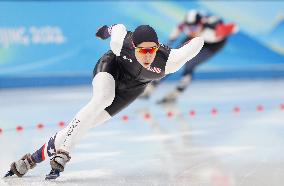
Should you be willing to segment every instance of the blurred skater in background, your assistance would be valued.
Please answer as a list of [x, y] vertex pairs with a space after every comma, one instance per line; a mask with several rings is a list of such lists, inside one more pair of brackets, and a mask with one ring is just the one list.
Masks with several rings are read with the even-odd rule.
[[[191, 10], [186, 13], [185, 18], [172, 32], [170, 36], [168, 44], [169, 46], [173, 45], [176, 40], [184, 33], [186, 37], [182, 41], [179, 46], [182, 46], [190, 41], [193, 37], [202, 37], [204, 40], [204, 46], [198, 55], [186, 63], [183, 71], [182, 76], [176, 87], [172, 92], [168, 93], [165, 97], [158, 101], [158, 103], [162, 104], [164, 103], [175, 102], [180, 94], [186, 90], [192, 79], [192, 77], [196, 67], [206, 61], [207, 61], [216, 54], [224, 47], [229, 36], [237, 31], [237, 27], [232, 23], [224, 23], [222, 19], [216, 16], [210, 15], [205, 15], [200, 12], [196, 10]], [[148, 99], [153, 92], [162, 81], [158, 80], [152, 82], [145, 90], [141, 97], [141, 98]]]

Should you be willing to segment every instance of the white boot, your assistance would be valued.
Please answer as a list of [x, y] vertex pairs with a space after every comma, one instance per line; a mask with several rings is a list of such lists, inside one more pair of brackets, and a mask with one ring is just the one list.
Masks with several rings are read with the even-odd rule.
[[47, 175], [46, 176], [45, 180], [53, 180], [59, 177], [60, 176], [60, 172], [63, 172], [65, 167], [66, 163], [70, 161], [71, 157], [70, 157], [68, 152], [61, 149], [57, 150], [55, 155], [50, 161], [51, 168], [52, 168], [49, 174]]
[[35, 161], [32, 157], [31, 154], [28, 154], [24, 155], [21, 159], [17, 161], [12, 163], [11, 166], [10, 171], [8, 172], [14, 173], [10, 175], [7, 176], [10, 176], [14, 174], [16, 175], [19, 177], [21, 177], [27, 173], [29, 169], [31, 169], [35, 167], [36, 166], [36, 162]]
[[50, 164], [52, 169], [59, 170], [61, 172], [63, 172], [65, 167], [66, 163], [70, 161], [71, 158], [68, 152], [60, 149], [58, 151], [57, 149], [55, 156], [50, 160]]

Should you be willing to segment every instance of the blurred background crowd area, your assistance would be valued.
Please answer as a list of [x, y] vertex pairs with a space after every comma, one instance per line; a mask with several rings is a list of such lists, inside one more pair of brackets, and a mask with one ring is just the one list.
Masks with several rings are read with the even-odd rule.
[[[95, 32], [100, 26], [121, 23], [125, 25], [127, 29], [133, 31], [138, 25], [148, 24], [156, 29], [161, 43], [167, 43], [171, 32], [184, 18], [188, 10], [194, 9], [221, 17], [225, 21], [235, 23], [238, 27], [238, 32], [230, 37], [224, 49], [207, 62], [199, 66], [194, 77], [196, 79], [252, 78], [284, 78], [284, 1], [205, 1], [199, 0], [197, 1], [11, 1], [0, 2], [0, 88], [55, 85], [70, 85], [87, 84], [91, 82], [93, 69], [98, 60], [109, 48], [109, 40], [105, 41], [95, 38]], [[169, 77], [168, 80], [176, 80], [181, 75], [181, 71]]]

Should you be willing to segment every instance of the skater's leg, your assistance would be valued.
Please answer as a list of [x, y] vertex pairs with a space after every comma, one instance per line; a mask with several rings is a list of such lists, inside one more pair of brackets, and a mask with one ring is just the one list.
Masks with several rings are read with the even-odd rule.
[[[84, 122], [84, 125], [81, 130], [80, 133], [75, 136], [74, 137], [74, 143], [76, 144], [86, 135], [84, 134], [90, 130], [90, 129], [95, 127], [109, 120], [111, 117], [107, 111], [103, 110], [98, 114], [98, 115], [89, 119]], [[74, 119], [66, 128], [66, 129], [57, 133], [55, 143], [55, 149], [63, 149], [61, 148], [64, 144], [64, 140], [66, 139], [66, 135], [70, 129], [76, 120]], [[72, 144], [71, 148], [72, 148], [74, 144]]]
[[[46, 143], [39, 149], [32, 154], [32, 156], [36, 163], [39, 163], [43, 161], [47, 158], [52, 159], [52, 158], [55, 154], [57, 148], [58, 149], [62, 146], [67, 132], [70, 126], [69, 126], [72, 122], [70, 124], [60, 131], [50, 138], [48, 142]], [[107, 111], [103, 110], [94, 120], [90, 120], [91, 124], [88, 124], [92, 127], [91, 128], [99, 125], [109, 120], [111, 117], [108, 113]], [[80, 139], [81, 138], [76, 138], [76, 141], [79, 141]]]
[[69, 152], [72, 147], [76, 141], [81, 140], [79, 139], [85, 135], [81, 135], [89, 129], [97, 125], [106, 121], [112, 117], [104, 110], [104, 109], [111, 104], [114, 98], [114, 94], [115, 90], [114, 80], [111, 75], [105, 72], [99, 72], [94, 78], [92, 83], [93, 85], [93, 94], [92, 98], [87, 105], [82, 108], [76, 115], [72, 121], [63, 129], [49, 139], [49, 141], [33, 154], [37, 162], [44, 160], [47, 156], [51, 158], [55, 153], [56, 150], [61, 149]]
[[[116, 90], [115, 97], [111, 105], [106, 108], [105, 109], [99, 116], [95, 122], [91, 123], [90, 123], [89, 127], [91, 127], [95, 126], [99, 123], [106, 121], [126, 107], [131, 103], [144, 91], [145, 87], [146, 86], [142, 86], [140, 87], [136, 87], [131, 90], [131, 89], [124, 90], [120, 90], [120, 89]], [[59, 145], [59, 148], [56, 152], [56, 153], [50, 162], [51, 164], [52, 169], [50, 173], [46, 177], [46, 179], [54, 179], [58, 177], [60, 172], [64, 170], [64, 165], [68, 162], [70, 158], [68, 152], [64, 150], [60, 149], [62, 146]], [[83, 128], [85, 129], [80, 131], [80, 135], [77, 135], [80, 139], [89, 128]], [[68, 136], [69, 128], [66, 134], [62, 133], [65, 137], [62, 138], [65, 140], [67, 134]], [[74, 136], [73, 142], [77, 142], [78, 140], [79, 139]], [[61, 138], [60, 136], [58, 141], [61, 141], [62, 137]], [[64, 141], [62, 142], [64, 145]], [[73, 126], [72, 129], [74, 129]]]
[[167, 94], [164, 98], [157, 102], [161, 104], [166, 103], [175, 102], [178, 96], [184, 92], [191, 82], [192, 78], [192, 74], [193, 74], [196, 67], [204, 62], [213, 56], [216, 52], [212, 52], [208, 47], [207, 49], [206, 44], [197, 55], [192, 59], [185, 64], [185, 67], [181, 78], [176, 88], [171, 92]]
[[[92, 83], [93, 85], [93, 94], [92, 98], [89, 103], [78, 112], [75, 117], [68, 125], [68, 126], [53, 137], [51, 137], [49, 141], [38, 150], [32, 154], [30, 159], [32, 159], [34, 164], [39, 163], [44, 160], [47, 156], [52, 158], [56, 154], [56, 150], [60, 149], [68, 153], [71, 149], [77, 140], [84, 136], [84, 133], [89, 129], [99, 123], [107, 120], [111, 117], [104, 109], [109, 106], [112, 102], [115, 96], [115, 82], [111, 74], [104, 72], [99, 72], [94, 78]], [[29, 161], [20, 160], [12, 163], [11, 168], [12, 171], [12, 165], [19, 163], [18, 167], [26, 167], [25, 169], [21, 169], [17, 170], [22, 174], [16, 175], [20, 176], [24, 175], [29, 169], [35, 167], [23, 164], [24, 163]], [[66, 160], [68, 160], [68, 156]]]
[[[68, 130], [63, 132], [63, 141], [61, 145], [57, 148], [54, 156], [50, 162], [53, 169], [58, 169], [59, 171], [63, 171], [65, 165], [70, 159], [69, 153], [72, 148], [78, 140], [82, 138], [88, 130], [92, 127], [94, 122], [101, 112], [113, 102], [115, 95], [115, 81], [112, 75], [106, 72], [101, 72], [96, 74], [93, 80], [93, 96], [90, 102], [77, 113], [75, 117], [67, 127]], [[62, 137], [58, 138], [62, 140]]]
[[178, 83], [178, 86], [171, 92], [167, 94], [164, 98], [159, 101], [158, 100], [158, 104], [168, 103], [172, 103], [176, 101], [177, 97], [184, 92], [184, 91], [188, 86], [190, 83], [192, 79], [192, 72], [188, 73], [184, 73]]
[[103, 112], [105, 108], [112, 104], [115, 96], [115, 81], [112, 76], [112, 75], [106, 72], [100, 72], [94, 77], [93, 82], [93, 95], [91, 101], [77, 113], [75, 117], [72, 121], [67, 127], [68, 129], [64, 139], [63, 144], [58, 148], [69, 152], [74, 145], [77, 139], [82, 137], [85, 132], [93, 126], [93, 122], [96, 120], [97, 116]]
[[[50, 173], [46, 176], [46, 179], [56, 179], [64, 169], [65, 164], [70, 160], [70, 157], [68, 152], [60, 149], [63, 143], [65, 138], [68, 131], [68, 125], [66, 128], [60, 131], [53, 137], [51, 137], [47, 144], [49, 145], [44, 145], [44, 148], [40, 149], [33, 154], [33, 156], [37, 157], [41, 161], [40, 162], [44, 160], [45, 159], [43, 158], [48, 156], [50, 158], [50, 162], [52, 169]], [[111, 117], [107, 111], [103, 110], [94, 120], [90, 121], [89, 128], [95, 127], [109, 120]], [[74, 139], [75, 143], [79, 143], [78, 142], [84, 135], [87, 131], [87, 127], [86, 130], [82, 131], [81, 135]], [[55, 157], [58, 156], [56, 161]], [[61, 161], [59, 160], [65, 160], [63, 161], [59, 162]]]
[[181, 79], [180, 79], [176, 88], [176, 91], [180, 93], [184, 92], [184, 90], [188, 87], [191, 82], [194, 69], [194, 68], [187, 70], [185, 69], [184, 73], [182, 75]]
[[198, 55], [188, 62], [186, 63], [184, 72], [183, 73], [180, 81], [179, 82], [178, 86], [176, 87], [176, 91], [179, 93], [181, 93], [185, 91], [185, 90], [189, 85], [191, 83], [192, 77], [196, 67], [210, 59], [212, 57], [222, 49], [225, 43], [225, 41], [221, 41], [223, 42], [217, 43], [212, 49], [212, 45], [210, 48], [206, 45], [204, 47]]

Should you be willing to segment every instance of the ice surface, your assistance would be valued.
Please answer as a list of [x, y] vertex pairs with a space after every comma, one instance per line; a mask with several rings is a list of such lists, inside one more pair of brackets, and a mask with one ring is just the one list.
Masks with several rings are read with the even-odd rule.
[[[90, 131], [86, 137], [79, 143], [71, 154], [72, 158], [65, 171], [60, 178], [54, 181], [45, 181], [44, 177], [50, 170], [48, 160], [39, 165], [22, 178], [16, 178], [0, 179], [0, 185], [135, 185], [163, 185], [233, 186], [237, 185], [248, 186], [277, 186], [284, 184], [284, 111], [279, 106], [284, 103], [284, 80], [268, 80], [248, 81], [228, 80], [226, 81], [195, 81], [180, 98], [177, 104], [161, 106], [155, 104], [158, 98], [172, 89], [174, 85], [170, 83], [161, 85], [149, 101], [138, 100], [108, 122]], [[0, 135], [0, 172], [3, 176], [8, 169], [11, 162], [18, 159], [27, 152], [32, 152], [38, 148], [52, 135], [61, 128], [57, 127], [59, 121], [69, 122], [74, 115], [91, 97], [91, 87], [85, 86], [76, 87], [56, 87], [29, 89], [0, 89], [0, 128], [4, 131]], [[16, 125], [22, 125], [25, 129], [20, 133], [15, 130]], [[40, 131], [36, 128], [37, 123], [42, 123], [46, 126]], [[264, 111], [257, 111], [257, 105], [263, 105]], [[121, 118], [126, 114], [130, 119], [124, 122]], [[218, 112], [213, 116], [211, 112], [212, 108], [216, 108]], [[237, 105], [240, 109], [239, 113], [232, 111]], [[191, 110], [196, 111], [194, 116], [188, 115]], [[173, 112], [173, 117], [167, 117], [167, 112]], [[143, 118], [146, 113], [151, 114], [149, 119]]]

